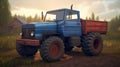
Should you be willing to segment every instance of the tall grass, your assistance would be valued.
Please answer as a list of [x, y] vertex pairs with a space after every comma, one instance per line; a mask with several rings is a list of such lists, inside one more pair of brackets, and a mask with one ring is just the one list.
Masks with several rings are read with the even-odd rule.
[[120, 55], [120, 32], [109, 32], [108, 34], [103, 36], [103, 39], [104, 43], [103, 41], [104, 45], [103, 52], [108, 53], [112, 53], [113, 54], [117, 53], [118, 54], [119, 53]]
[[18, 38], [20, 38], [20, 36], [16, 35], [5, 35], [7, 36], [3, 35], [5, 36], [0, 36], [0, 50], [5, 50], [14, 49], [15, 47], [17, 37]]
[[108, 32], [107, 34], [102, 36], [104, 40], [120, 40], [120, 32]]

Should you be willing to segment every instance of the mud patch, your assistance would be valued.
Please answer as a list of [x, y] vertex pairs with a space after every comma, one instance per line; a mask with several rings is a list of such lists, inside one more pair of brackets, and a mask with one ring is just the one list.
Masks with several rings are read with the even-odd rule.
[[[38, 50], [34, 57], [34, 62], [41, 61], [43, 61], [39, 51]], [[69, 54], [64, 54], [62, 58], [60, 58], [60, 61], [64, 61], [72, 59], [72, 56], [68, 55]]]

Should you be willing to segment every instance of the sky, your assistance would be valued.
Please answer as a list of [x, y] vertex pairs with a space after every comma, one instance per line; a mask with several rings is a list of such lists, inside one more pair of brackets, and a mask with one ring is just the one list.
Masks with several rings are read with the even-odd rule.
[[16, 15], [14, 14], [20, 15], [31, 16], [29, 15], [34, 16], [36, 14], [40, 15], [43, 10], [44, 14], [46, 11], [57, 9], [64, 8], [70, 8], [70, 5], [73, 4], [73, 9], [81, 11], [80, 12], [80, 17], [84, 19], [87, 17], [85, 16], [89, 17], [93, 11], [97, 17], [98, 15], [101, 21], [102, 20], [109, 20], [117, 15], [120, 15], [120, 0], [9, 0], [10, 6], [11, 4], [11, 9], [12, 15]]

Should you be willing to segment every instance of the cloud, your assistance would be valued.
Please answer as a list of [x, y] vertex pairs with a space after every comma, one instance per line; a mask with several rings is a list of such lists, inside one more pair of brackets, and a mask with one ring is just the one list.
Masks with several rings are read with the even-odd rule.
[[109, 20], [114, 17], [118, 15], [120, 15], [120, 5], [119, 7], [120, 1], [118, 0], [106, 0], [105, 2], [104, 0], [105, 9], [106, 10], [100, 13], [97, 14], [101, 17], [100, 18], [104, 19], [108, 19]]
[[87, 15], [87, 17], [91, 16], [91, 13], [94, 12], [96, 16], [97, 15], [101, 13], [104, 12], [105, 12], [105, 6], [103, 1], [101, 0], [91, 0], [89, 1], [84, 1], [80, 4], [78, 5], [77, 9], [79, 9], [81, 13], [81, 17], [85, 19], [86, 17]]
[[11, 13], [12, 11], [12, 15], [16, 15], [14, 14], [19, 15], [31, 16], [34, 17], [37, 13], [40, 17], [42, 15], [40, 15], [42, 11], [37, 9], [30, 9], [22, 7], [16, 7], [16, 10], [12, 10]]
[[33, 8], [47, 10], [53, 9], [64, 8], [69, 8], [71, 4], [74, 4], [76, 6], [77, 5], [81, 5], [79, 4], [85, 3], [87, 5], [93, 4], [91, 3], [99, 0], [9, 0], [12, 7], [18, 6], [17, 7], [31, 8], [33, 9]]
[[103, 2], [101, 1], [96, 1], [98, 2], [94, 2], [90, 7], [91, 11], [97, 14], [98, 13], [104, 12], [105, 10], [105, 6]]
[[64, 8], [70, 8], [71, 3], [72, 4], [74, 5], [73, 8], [74, 9], [79, 10], [81, 13], [81, 17], [84, 18], [87, 16], [90, 16], [92, 12], [96, 13], [94, 14], [100, 16], [101, 19], [105, 19], [106, 17], [108, 19], [115, 15], [120, 14], [120, 5], [119, 7], [120, 1], [118, 0], [9, 0], [11, 6], [11, 10], [15, 12], [15, 11], [17, 12], [22, 9], [19, 8], [23, 8], [29, 11], [28, 9], [32, 9], [31, 11], [31, 13], [33, 9], [42, 11], [46, 11], [55, 9]]
[[[11, 6], [13, 7], [17, 6], [18, 7], [30, 8], [34, 9], [34, 8], [38, 9], [47, 10], [54, 9], [62, 7], [66, 7], [66, 8], [70, 6], [70, 2], [72, 5], [71, 1], [67, 0], [63, 1], [65, 0], [10, 0]], [[74, 2], [73, 1], [73, 3], [74, 3]], [[78, 3], [79, 3], [79, 2], [78, 1]]]
[[111, 9], [120, 9], [120, 0], [117, 0], [109, 4], [108, 8]]
[[99, 14], [100, 18], [108, 19], [109, 20], [114, 17], [118, 15], [120, 15], [120, 11], [118, 10], [112, 10], [110, 11], [109, 11]]

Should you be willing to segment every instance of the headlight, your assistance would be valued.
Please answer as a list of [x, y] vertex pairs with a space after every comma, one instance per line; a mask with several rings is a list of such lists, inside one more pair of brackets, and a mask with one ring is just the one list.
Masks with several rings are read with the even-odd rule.
[[34, 32], [31, 32], [30, 35], [33, 36], [34, 36]]
[[20, 36], [22, 36], [22, 32], [21, 31]]

